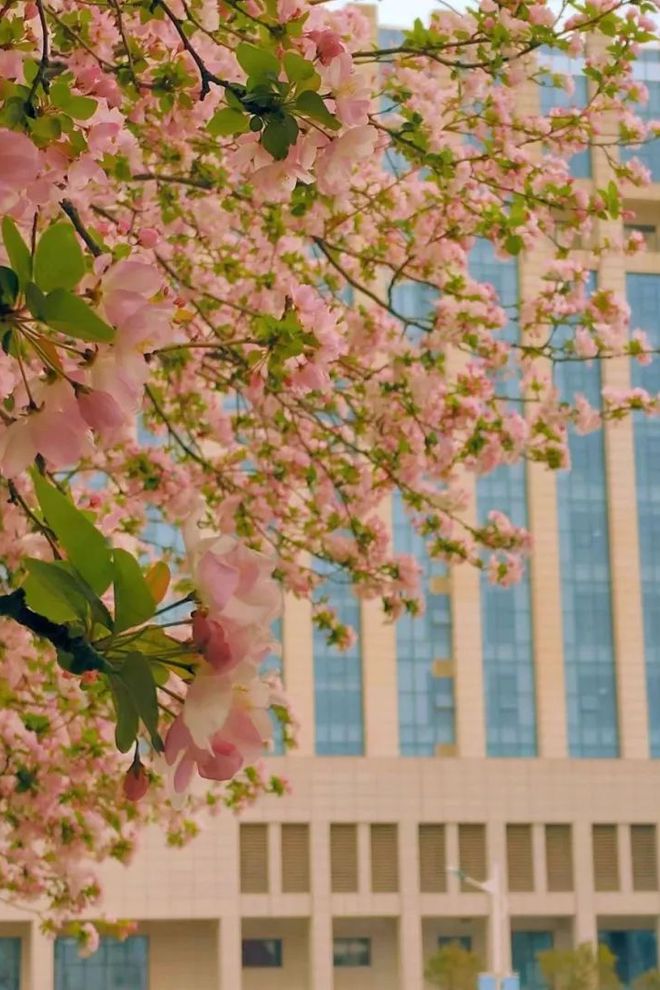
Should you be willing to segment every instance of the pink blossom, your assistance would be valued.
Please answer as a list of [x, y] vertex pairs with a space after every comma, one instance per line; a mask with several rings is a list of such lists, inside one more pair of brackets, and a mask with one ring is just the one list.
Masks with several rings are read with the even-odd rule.
[[156, 246], [160, 238], [158, 231], [156, 229], [148, 227], [144, 227], [140, 229], [138, 236], [139, 243], [144, 247], [148, 248], [152, 248]]
[[580, 327], [575, 331], [574, 342], [575, 352], [579, 357], [588, 359], [595, 357], [598, 353], [598, 346], [592, 334], [584, 327]]
[[0, 128], [0, 208], [7, 210], [12, 208], [18, 200], [26, 186], [35, 180], [39, 171], [39, 152], [30, 139], [21, 133]]
[[78, 406], [84, 420], [92, 429], [103, 435], [110, 433], [123, 424], [126, 418], [122, 409], [115, 399], [109, 392], [100, 390], [80, 390], [77, 396]]
[[377, 132], [372, 126], [365, 125], [352, 128], [326, 146], [319, 157], [317, 164], [317, 185], [322, 193], [331, 194], [339, 192], [345, 187], [353, 169], [359, 162], [373, 155], [376, 146]]
[[191, 575], [203, 603], [214, 618], [222, 617], [240, 624], [268, 624], [278, 615], [281, 608], [281, 592], [278, 584], [272, 577], [274, 562], [270, 557], [249, 548], [230, 536], [202, 538], [192, 517], [184, 531]]
[[320, 61], [323, 65], [327, 65], [335, 58], [345, 52], [345, 48], [338, 34], [334, 30], [326, 29], [321, 31], [310, 31], [307, 36], [313, 40], [316, 46], [317, 54]]
[[192, 641], [196, 649], [200, 650], [216, 673], [227, 673], [241, 661], [242, 657], [238, 649], [233, 652], [222, 625], [218, 622], [209, 618], [207, 614], [197, 609], [192, 615]]

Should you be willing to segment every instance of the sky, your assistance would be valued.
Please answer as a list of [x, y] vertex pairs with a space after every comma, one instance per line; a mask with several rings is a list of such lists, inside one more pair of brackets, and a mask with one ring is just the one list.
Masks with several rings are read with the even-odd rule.
[[377, 4], [380, 24], [385, 26], [400, 27], [408, 27], [412, 25], [414, 19], [418, 17], [426, 21], [428, 15], [433, 8], [438, 5], [432, 0], [378, 0]]
[[[380, 24], [389, 27], [410, 27], [417, 16], [425, 21], [428, 15], [433, 8], [437, 6], [436, 0], [367, 0], [371, 3], [375, 2], [378, 9], [378, 19]], [[335, 3], [336, 6], [343, 6], [345, 0]]]

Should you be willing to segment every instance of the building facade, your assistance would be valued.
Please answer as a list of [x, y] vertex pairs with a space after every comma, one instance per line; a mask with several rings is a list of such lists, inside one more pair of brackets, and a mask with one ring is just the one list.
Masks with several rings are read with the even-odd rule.
[[[426, 559], [423, 542], [412, 532], [396, 499], [382, 510], [397, 548], [419, 556], [429, 601], [424, 619], [387, 625], [374, 602], [360, 605], [340, 589], [335, 604], [360, 635], [348, 655], [334, 654], [312, 630], [311, 604], [288, 599], [281, 627], [284, 679], [302, 726], [297, 750], [268, 758], [292, 783], [291, 797], [263, 800], [239, 819], [226, 814], [206, 824], [200, 837], [182, 851], [169, 851], [157, 830], [147, 835], [131, 868], [107, 867], [105, 912], [139, 920], [138, 935], [121, 945], [108, 940], [91, 960], [80, 960], [70, 942], [47, 940], [29, 914], [0, 903], [0, 988], [7, 990], [423, 990], [425, 961], [442, 943], [455, 938], [491, 963], [497, 947], [505, 969], [519, 971], [523, 990], [544, 990], [535, 955], [544, 949], [601, 941], [612, 947], [624, 984], [658, 965], [660, 816], [660, 423], [640, 418], [606, 426], [604, 432], [571, 439], [572, 472], [554, 474], [535, 464], [495, 473], [474, 486], [474, 515], [481, 518], [495, 505], [532, 530], [536, 549], [526, 579], [513, 590], [493, 589], [468, 567], [449, 572]], [[633, 321], [660, 348], [660, 142], [639, 151], [657, 181], [629, 202], [648, 245], [645, 255], [594, 262], [594, 281], [627, 294]], [[660, 388], [660, 363], [645, 367], [622, 360], [572, 366], [557, 379], [562, 390], [595, 396], [600, 386]], [[495, 260], [487, 245], [478, 245], [472, 257], [472, 274], [495, 285], [505, 303], [531, 292], [547, 267], [542, 248], [506, 264]], [[649, 116], [660, 116], [660, 52], [648, 50], [636, 68], [650, 90]], [[606, 185], [607, 166], [597, 153], [584, 152], [572, 164], [581, 182]], [[499, 877], [504, 925], [495, 925], [494, 897], [460, 880], [459, 868], [479, 882]], [[580, 63], [561, 60], [555, 66], [578, 77], [573, 101], [587, 98]], [[540, 94], [546, 110], [561, 103], [562, 95], [551, 89]], [[622, 233], [616, 222], [601, 223], [600, 236]], [[425, 306], [412, 290], [400, 306]]]

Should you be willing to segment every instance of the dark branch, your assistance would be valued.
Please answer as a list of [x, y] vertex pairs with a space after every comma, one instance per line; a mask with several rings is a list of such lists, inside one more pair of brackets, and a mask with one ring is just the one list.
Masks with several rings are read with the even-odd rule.
[[102, 255], [102, 250], [85, 227], [76, 208], [71, 201], [67, 199], [63, 199], [59, 204], [64, 213], [68, 216], [77, 232], [86, 245], [91, 254], [95, 257]]
[[72, 635], [66, 626], [52, 621], [32, 611], [25, 603], [25, 593], [22, 588], [5, 595], [0, 595], [0, 615], [12, 619], [38, 636], [49, 641], [57, 650], [70, 655], [73, 661], [68, 668], [75, 674], [81, 674], [87, 671], [101, 671], [107, 673], [113, 669], [105, 659], [84, 637]]

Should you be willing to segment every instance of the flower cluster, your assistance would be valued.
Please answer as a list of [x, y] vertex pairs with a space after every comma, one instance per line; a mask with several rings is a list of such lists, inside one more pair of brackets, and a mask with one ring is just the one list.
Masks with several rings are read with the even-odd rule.
[[200, 536], [193, 518], [186, 528], [189, 567], [202, 604], [192, 615], [192, 642], [203, 658], [187, 691], [183, 708], [170, 727], [165, 742], [165, 761], [172, 770], [173, 788], [178, 793], [186, 791], [195, 770], [206, 780], [229, 781], [246, 765], [262, 755], [272, 735], [271, 705], [273, 701], [272, 686], [258, 672], [263, 661], [276, 644], [272, 642], [271, 625], [281, 611], [281, 588], [272, 576], [274, 561], [227, 536], [218, 538]]

